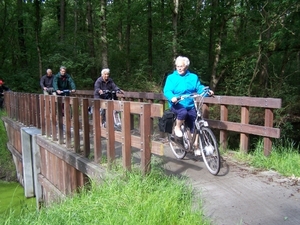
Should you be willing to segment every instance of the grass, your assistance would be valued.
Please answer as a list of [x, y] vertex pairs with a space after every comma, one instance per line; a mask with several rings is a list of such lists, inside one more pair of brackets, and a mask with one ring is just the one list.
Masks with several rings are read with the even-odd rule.
[[271, 153], [268, 157], [264, 156], [263, 151], [263, 142], [259, 141], [254, 151], [247, 154], [238, 152], [233, 156], [238, 160], [243, 161], [256, 168], [260, 168], [270, 170], [274, 170], [285, 176], [290, 177], [300, 177], [300, 161], [299, 146], [295, 146], [294, 142], [289, 140], [282, 140], [277, 142], [273, 145]]
[[10, 180], [14, 178], [15, 180], [16, 178], [16, 174], [15, 167], [13, 162], [11, 153], [7, 150], [7, 146], [6, 145], [8, 141], [7, 133], [3, 122], [1, 119], [1, 117], [6, 115], [4, 111], [0, 110], [0, 156], [0, 179]]
[[119, 171], [114, 173], [114, 176], [107, 176], [101, 184], [92, 182], [91, 186], [84, 189], [78, 194], [70, 198], [65, 199], [62, 203], [53, 205], [47, 208], [42, 208], [39, 213], [35, 212], [23, 214], [18, 218], [11, 216], [7, 218], [3, 224], [23, 224], [40, 225], [49, 224], [53, 225], [58, 224], [70, 224], [74, 225], [91, 224], [123, 224], [164, 225], [175, 224], [179, 225], [198, 224], [210, 224], [210, 221], [203, 216], [201, 201], [200, 196], [196, 193], [194, 193], [192, 187], [183, 179], [167, 176], [157, 169], [146, 176], [142, 176], [139, 171], [128, 173]]

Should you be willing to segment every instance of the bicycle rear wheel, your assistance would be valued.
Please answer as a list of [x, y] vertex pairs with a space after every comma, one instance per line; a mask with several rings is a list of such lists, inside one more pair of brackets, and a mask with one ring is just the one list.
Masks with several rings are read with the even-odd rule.
[[[182, 145], [183, 140], [177, 137], [176, 136], [174, 132], [174, 125], [172, 129], [172, 134], [166, 134], [168, 135], [168, 139], [170, 147], [173, 153], [177, 159], [182, 159], [186, 156], [186, 152], [187, 153]], [[174, 123], [175, 125], [175, 122]]]
[[121, 131], [122, 127], [121, 122], [120, 112], [119, 111], [115, 111], [113, 112], [114, 114], [114, 124], [115, 128], [117, 131]]
[[201, 148], [203, 160], [207, 168], [211, 174], [216, 175], [219, 173], [220, 169], [220, 154], [218, 146], [217, 141], [211, 129], [203, 126], [202, 130], [202, 134], [199, 135], [200, 143], [203, 147]]

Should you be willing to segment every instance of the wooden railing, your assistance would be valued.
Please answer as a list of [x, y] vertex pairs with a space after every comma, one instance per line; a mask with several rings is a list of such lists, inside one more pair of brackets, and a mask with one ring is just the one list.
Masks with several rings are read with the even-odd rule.
[[[275, 98], [244, 97], [228, 96], [216, 96], [212, 98], [205, 98], [203, 110], [206, 118], [209, 118], [211, 114], [218, 119], [208, 119], [209, 126], [220, 131], [219, 136], [219, 141], [222, 148], [227, 150], [228, 138], [228, 134], [230, 131], [240, 133], [240, 150], [246, 152], [249, 150], [249, 135], [256, 135], [264, 138], [264, 153], [266, 156], [270, 154], [272, 147], [272, 138], [280, 138], [280, 128], [273, 128], [274, 118], [273, 110], [276, 109], [281, 108], [281, 99]], [[166, 105], [166, 98], [162, 95], [164, 94], [154, 93], [125, 92], [125, 94], [119, 97], [123, 100], [138, 101], [155, 102], [159, 102], [161, 104]], [[263, 125], [255, 124], [250, 124], [251, 115], [250, 114], [250, 109], [256, 109], [261, 108], [265, 111], [256, 113], [259, 116], [263, 118], [264, 123]], [[228, 121], [229, 117], [229, 107], [237, 107], [239, 108], [233, 112], [236, 114], [240, 111], [240, 122], [234, 122]], [[93, 91], [89, 90], [81, 90], [76, 92], [76, 95], [83, 97], [93, 97]], [[216, 105], [220, 107], [214, 111], [219, 111], [219, 114], [213, 113], [209, 113], [210, 109], [211, 108], [215, 109]]]
[[[281, 99], [273, 98], [241, 97], [225, 96], [216, 96], [213, 98], [205, 98], [203, 110], [206, 118], [214, 117], [208, 120], [210, 127], [219, 130], [219, 141], [222, 148], [226, 149], [228, 140], [228, 132], [235, 132], [240, 133], [240, 150], [246, 152], [249, 150], [249, 135], [255, 135], [264, 137], [264, 154], [269, 155], [272, 148], [272, 138], [280, 138], [280, 128], [273, 128], [274, 118], [273, 110], [281, 107]], [[166, 104], [166, 100], [162, 93], [149, 93], [127, 92], [123, 95], [119, 96], [120, 101], [114, 102], [93, 99], [93, 90], [78, 90], [73, 96], [79, 97], [78, 99], [74, 98], [66, 99], [68, 108], [69, 102], [76, 105], [71, 107], [79, 111], [74, 111], [73, 122], [73, 126], [79, 126], [77, 121], [77, 115], [82, 117], [83, 128], [87, 126], [88, 116], [85, 108], [92, 105], [97, 108], [100, 107], [106, 108], [110, 111], [114, 109], [126, 111], [123, 118], [123, 124], [130, 124], [129, 129], [133, 129], [134, 125], [134, 114], [144, 114], [141, 110], [141, 102], [153, 103], [155, 102], [159, 104], [153, 104], [150, 117], [152, 118], [150, 124], [151, 132], [155, 131], [153, 127], [153, 119], [161, 116]], [[27, 125], [32, 125], [37, 127], [41, 127], [43, 131], [47, 136], [51, 135], [49, 123], [46, 130], [44, 117], [52, 117], [52, 121], [55, 121], [56, 115], [50, 113], [50, 109], [55, 107], [55, 101], [56, 97], [47, 97], [40, 95], [41, 98], [46, 98], [41, 102], [37, 102], [39, 95], [20, 93], [12, 93], [7, 96], [5, 101], [7, 110], [10, 116], [15, 117], [20, 121]], [[264, 118], [264, 125], [254, 124], [250, 124], [251, 115], [249, 110], [253, 108], [262, 108], [265, 112], [259, 112], [259, 116]], [[238, 110], [240, 111], [240, 121], [228, 121], [229, 117], [229, 108], [234, 106], [239, 108], [233, 113], [237, 114]], [[38, 106], [43, 102], [47, 102], [47, 107], [45, 107], [45, 116]], [[152, 152], [161, 152], [159, 145], [153, 145]], [[88, 143], [88, 129], [84, 128], [85, 143]], [[71, 126], [67, 115], [65, 118], [67, 129]], [[121, 141], [120, 133], [116, 132], [116, 140]], [[112, 135], [113, 130], [102, 130], [106, 133], [109, 131], [108, 136]], [[59, 144], [64, 140], [61, 133], [59, 136]], [[75, 139], [75, 149], [79, 148], [77, 139]], [[84, 147], [87, 155], [89, 152], [88, 147]], [[133, 109], [127, 113], [126, 107]], [[136, 140], [132, 139], [134, 145], [137, 146]], [[69, 138], [67, 135], [67, 144], [69, 147]], [[95, 129], [96, 135], [100, 132]], [[63, 125], [62, 120], [58, 124]], [[13, 105], [19, 106], [14, 109]], [[108, 119], [111, 123], [111, 120], [109, 115]], [[11, 99], [15, 95], [19, 96]], [[163, 108], [158, 108], [161, 104]], [[211, 109], [215, 109], [212, 114]], [[93, 119], [97, 122], [97, 117]], [[100, 136], [104, 136], [103, 131]], [[97, 142], [93, 143], [98, 146]], [[82, 106], [83, 110], [79, 110]]]

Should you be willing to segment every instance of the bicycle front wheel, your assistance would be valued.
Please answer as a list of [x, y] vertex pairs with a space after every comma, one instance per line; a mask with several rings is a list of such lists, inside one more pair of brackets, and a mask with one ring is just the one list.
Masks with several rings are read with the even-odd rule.
[[219, 173], [220, 169], [220, 154], [218, 146], [217, 141], [211, 129], [206, 127], [202, 127], [202, 133], [199, 138], [202, 145], [202, 148], [201, 148], [203, 160], [207, 168], [211, 174], [216, 175]]
[[183, 146], [183, 139], [177, 138], [174, 131], [175, 121], [172, 130], [172, 134], [166, 134], [168, 135], [168, 139], [170, 147], [173, 153], [177, 159], [183, 159], [186, 155], [187, 152], [186, 151]]

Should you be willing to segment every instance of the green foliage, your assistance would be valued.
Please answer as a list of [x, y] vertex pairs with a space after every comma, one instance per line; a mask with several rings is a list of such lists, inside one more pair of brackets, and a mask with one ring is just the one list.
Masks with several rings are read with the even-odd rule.
[[15, 181], [16, 179], [16, 174], [12, 156], [10, 152], [7, 148], [7, 144], [8, 140], [7, 133], [3, 122], [1, 119], [2, 116], [5, 116], [5, 112], [1, 110], [0, 111], [0, 157], [0, 178], [9, 181]]
[[263, 151], [264, 148], [262, 140], [258, 140], [255, 150], [249, 154], [238, 153], [234, 155], [238, 159], [244, 161], [253, 166], [257, 168], [261, 168], [269, 170], [274, 170], [285, 176], [294, 177], [300, 177], [300, 150], [299, 145], [297, 146], [293, 141], [286, 139], [281, 139], [273, 145], [271, 153], [268, 157], [264, 156]]

